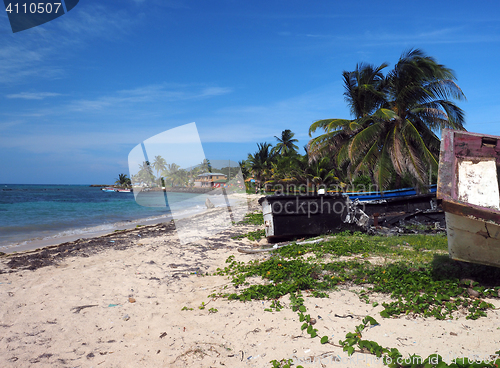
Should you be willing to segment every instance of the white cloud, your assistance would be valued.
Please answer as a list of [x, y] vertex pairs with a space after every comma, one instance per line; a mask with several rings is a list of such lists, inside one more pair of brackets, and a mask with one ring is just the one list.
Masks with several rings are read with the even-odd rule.
[[11, 127], [16, 126], [23, 123], [21, 122], [23, 121], [12, 121], [10, 122], [0, 123], [0, 131], [2, 131], [6, 130]]
[[140, 87], [129, 90], [122, 90], [117, 92], [112, 95], [104, 96], [91, 100], [87, 99], [82, 99], [73, 101], [67, 106], [67, 110], [80, 112], [102, 110], [106, 108], [118, 107], [137, 103], [148, 102], [163, 102], [182, 101], [204, 99], [227, 94], [232, 92], [232, 89], [227, 87], [208, 87], [196, 85], [152, 85]]
[[193, 96], [193, 98], [201, 98], [206, 97], [217, 96], [227, 94], [232, 92], [232, 89], [230, 88], [212, 87], [211, 87], [203, 89], [198, 95]]
[[129, 145], [133, 145], [137, 144], [138, 137], [144, 136], [139, 132], [105, 132], [101, 131], [85, 132], [65, 132], [61, 133], [41, 132], [33, 131], [35, 132], [21, 132], [17, 134], [4, 135], [0, 136], [0, 147], [12, 149], [16, 148], [27, 152], [31, 152], [41, 154], [73, 154], [90, 150], [95, 150], [102, 148], [118, 147], [125, 144]]
[[496, 42], [500, 41], [500, 36], [493, 34], [477, 34], [473, 32], [465, 25], [460, 27], [453, 27], [430, 29], [419, 32], [394, 32], [377, 29], [369, 30], [363, 33], [355, 34], [351, 33], [347, 34], [316, 34], [310, 33], [297, 36], [316, 40], [320, 43], [319, 47], [325, 47], [325, 42], [329, 45], [341, 43], [355, 43], [361, 46], [376, 46], [397, 45], [420, 44], [445, 44], [466, 43], [489, 42]]
[[6, 97], [12, 99], [20, 99], [37, 100], [41, 100], [47, 97], [53, 97], [62, 95], [58, 93], [46, 92], [22, 92], [20, 93], [7, 95]]
[[296, 139], [309, 139], [307, 132], [309, 127], [314, 121], [325, 118], [342, 117], [348, 117], [349, 113], [345, 105], [342, 95], [342, 85], [338, 83], [324, 86], [297, 96], [267, 104], [259, 105], [237, 106], [219, 109], [208, 117], [201, 117], [196, 120], [202, 142], [255, 142], [264, 140], [275, 141], [274, 136], [279, 134], [283, 129], [290, 129], [297, 133]]

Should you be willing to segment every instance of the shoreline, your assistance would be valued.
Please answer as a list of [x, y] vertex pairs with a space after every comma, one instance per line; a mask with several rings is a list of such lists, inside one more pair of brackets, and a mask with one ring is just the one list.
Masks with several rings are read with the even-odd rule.
[[[96, 253], [108, 249], [122, 249], [133, 245], [133, 240], [137, 238], [156, 236], [158, 232], [162, 231], [177, 238], [175, 223], [170, 214], [168, 218], [140, 219], [132, 223], [128, 223], [116, 228], [83, 234], [77, 234], [64, 237], [54, 237], [34, 241], [29, 243], [29, 249], [22, 246], [11, 252], [0, 251], [0, 274], [8, 272], [2, 260], [20, 258], [18, 262], [14, 262], [15, 268], [21, 267], [32, 270], [49, 265], [55, 264], [58, 258], [81, 254], [85, 252]], [[184, 217], [177, 217], [176, 220], [183, 220], [190, 221], [197, 218], [202, 218], [211, 213], [215, 214], [223, 211], [224, 207], [216, 207], [210, 210], [206, 209], [195, 212], [186, 212]], [[261, 208], [257, 202], [261, 195], [247, 195], [242, 198], [248, 200], [248, 214]]]
[[[169, 222], [173, 217], [171, 212], [165, 215], [134, 219], [125, 221], [120, 221], [112, 223], [97, 225], [91, 227], [67, 229], [42, 238], [33, 238], [7, 244], [0, 246], [0, 253], [10, 254], [30, 251], [49, 246], [75, 241], [79, 239], [90, 239], [111, 234], [116, 231], [135, 229], [138, 226], [145, 226], [159, 224]], [[187, 218], [201, 214], [207, 209], [205, 208], [186, 208], [182, 214], [176, 213], [175, 220]], [[253, 195], [246, 194], [242, 197], [252, 198]]]
[[[162, 218], [157, 217], [153, 218], [145, 218], [133, 220], [125, 222], [124, 221], [102, 225], [98, 225], [90, 228], [77, 228], [65, 230], [57, 233], [51, 236], [47, 236], [42, 238], [34, 238], [15, 243], [0, 246], [0, 253], [11, 254], [36, 250], [38, 249], [74, 241], [81, 239], [90, 239], [111, 234], [117, 231], [130, 230], [138, 226], [141, 226], [164, 223], [170, 221], [172, 217], [170, 214]], [[104, 226], [109, 228], [104, 229], [98, 229]], [[73, 232], [72, 234], [64, 235], [69, 232]]]

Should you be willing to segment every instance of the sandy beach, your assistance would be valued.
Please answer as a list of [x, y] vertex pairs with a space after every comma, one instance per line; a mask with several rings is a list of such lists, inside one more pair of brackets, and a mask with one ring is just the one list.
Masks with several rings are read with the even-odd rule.
[[[228, 277], [211, 275], [219, 268], [223, 268], [228, 257], [233, 254], [236, 260], [245, 262], [270, 256], [267, 254], [245, 254], [238, 252], [238, 248], [260, 246], [257, 242], [231, 239], [236, 235], [259, 229], [254, 225], [237, 225], [208, 238], [185, 244], [180, 244], [172, 222], [118, 232], [102, 237], [77, 241], [33, 252], [0, 257], [0, 367], [271, 367], [270, 361], [274, 359], [293, 358], [305, 367], [333, 367], [384, 366], [370, 355], [356, 353], [349, 359], [339, 346], [321, 344], [301, 330], [297, 314], [289, 308], [276, 312], [267, 312], [271, 301], [240, 302], [208, 297], [214, 292], [234, 289]], [[467, 320], [464, 316], [449, 321], [407, 316], [385, 319], [378, 314], [384, 308], [361, 301], [355, 291], [346, 287], [330, 293], [330, 298], [305, 297], [305, 305], [312, 317], [317, 319], [316, 328], [336, 343], [355, 328], [366, 315], [374, 317], [380, 324], [367, 330], [363, 337], [387, 347], [396, 347], [404, 354], [416, 353], [424, 357], [433, 353], [452, 358], [477, 355], [484, 357], [497, 351], [500, 345], [500, 322], [498, 310], [489, 310], [486, 318]], [[499, 299], [486, 300], [500, 308]], [[282, 304], [289, 306], [288, 296], [281, 299]], [[389, 298], [380, 294], [380, 302]], [[258, 209], [254, 201], [251, 208]]]

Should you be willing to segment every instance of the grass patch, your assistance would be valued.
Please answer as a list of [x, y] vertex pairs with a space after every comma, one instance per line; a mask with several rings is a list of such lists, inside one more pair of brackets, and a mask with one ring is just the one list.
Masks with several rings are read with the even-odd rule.
[[240, 239], [247, 238], [252, 241], [258, 241], [263, 238], [265, 237], [265, 230], [261, 229], [263, 230], [258, 230], [235, 236], [232, 237], [232, 239]]
[[255, 212], [257, 213], [252, 213], [246, 214], [244, 219], [236, 224], [240, 225], [248, 224], [255, 225], [263, 225], [264, 223], [263, 216], [262, 212]]

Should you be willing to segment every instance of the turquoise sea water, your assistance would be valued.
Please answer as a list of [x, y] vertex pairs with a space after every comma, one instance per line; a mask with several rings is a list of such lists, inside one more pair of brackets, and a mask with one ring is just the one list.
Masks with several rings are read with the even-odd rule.
[[[127, 224], [132, 225], [143, 219], [163, 219], [168, 220], [172, 216], [168, 207], [144, 207], [136, 204], [133, 193], [104, 192], [98, 188], [93, 188], [86, 185], [10, 185], [0, 184], [0, 251], [13, 251], [17, 246], [41, 239], [83, 234], [113, 229]], [[193, 210], [190, 206], [190, 201], [197, 195], [186, 193], [173, 193], [168, 195], [168, 201], [179, 201], [186, 207], [186, 211]]]

